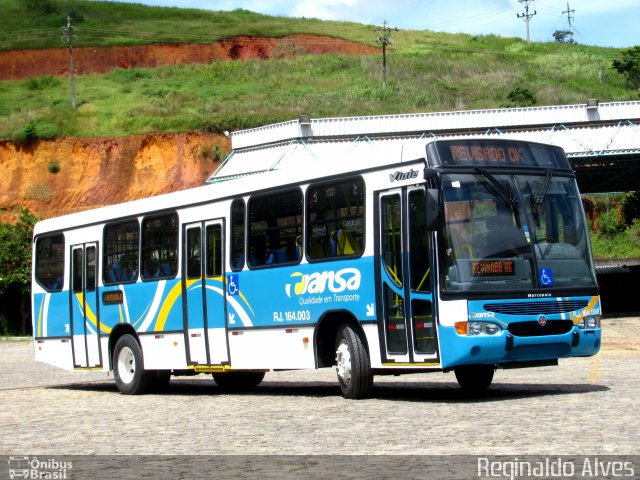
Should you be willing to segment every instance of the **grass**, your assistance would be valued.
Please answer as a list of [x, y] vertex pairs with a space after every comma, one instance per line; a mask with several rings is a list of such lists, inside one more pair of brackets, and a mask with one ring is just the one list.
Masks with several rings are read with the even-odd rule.
[[626, 232], [615, 235], [606, 235], [598, 233], [591, 233], [590, 238], [593, 257], [596, 259], [636, 259], [640, 258], [640, 237], [637, 229], [634, 233], [630, 227]]
[[301, 114], [309, 114], [314, 117], [382, 114], [493, 108], [507, 105], [508, 92], [520, 86], [533, 91], [540, 105], [582, 103], [588, 98], [598, 98], [602, 101], [629, 100], [630, 95], [622, 79], [610, 75], [605, 82], [593, 81], [590, 71], [572, 75], [562, 73], [564, 66], [560, 60], [546, 59], [545, 71], [556, 71], [549, 76], [537, 71], [539, 67], [523, 58], [510, 59], [507, 65], [494, 56], [483, 54], [463, 55], [456, 52], [431, 56], [397, 52], [389, 58], [389, 87], [382, 89], [379, 60], [376, 56], [352, 57], [335, 55], [291, 57], [267, 61], [217, 62], [206, 65], [169, 66], [152, 69], [118, 69], [103, 75], [85, 75], [76, 77], [77, 110], [71, 110], [68, 80], [58, 78], [0, 82], [0, 137], [20, 141], [28, 128], [35, 127], [36, 138], [52, 138], [58, 136], [102, 136], [171, 131], [208, 130], [219, 131], [250, 127], [294, 118]]
[[[6, 50], [28, 48], [50, 48], [55, 45], [60, 45], [60, 27], [67, 25], [67, 14], [72, 16], [72, 25], [77, 28], [74, 45], [91, 46], [135, 45], [149, 43], [183, 43], [187, 42], [211, 43], [221, 38], [242, 35], [282, 36], [301, 32], [335, 36], [373, 44], [377, 38], [370, 27], [348, 22], [328, 22], [315, 19], [295, 19], [283, 17], [273, 17], [239, 9], [232, 11], [209, 11], [193, 9], [148, 7], [140, 4], [114, 3], [107, 1], [79, 0], [2, 0], [4, 14], [0, 20], [0, 49]], [[46, 13], [45, 4], [53, 5], [54, 12]]]

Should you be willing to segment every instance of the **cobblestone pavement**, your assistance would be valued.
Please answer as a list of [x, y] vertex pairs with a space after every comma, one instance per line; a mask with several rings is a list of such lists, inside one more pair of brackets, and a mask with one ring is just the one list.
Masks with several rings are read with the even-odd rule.
[[0, 455], [226, 454], [374, 454], [571, 455], [640, 454], [640, 377], [638, 370], [640, 355], [640, 318], [604, 319], [603, 349], [596, 357], [561, 360], [560, 366], [498, 371], [488, 394], [481, 398], [466, 398], [458, 388], [453, 374], [432, 373], [376, 378], [373, 398], [354, 402], [341, 398], [333, 369], [270, 373], [253, 393], [223, 395], [209, 376], [172, 379], [167, 393], [138, 396], [119, 395], [112, 378], [101, 372], [68, 372], [34, 361], [31, 341], [0, 341]]

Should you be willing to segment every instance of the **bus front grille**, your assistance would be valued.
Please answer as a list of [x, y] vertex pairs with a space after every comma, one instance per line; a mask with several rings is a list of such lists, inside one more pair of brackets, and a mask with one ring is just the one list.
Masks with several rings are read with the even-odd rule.
[[536, 321], [528, 321], [511, 323], [508, 327], [508, 331], [515, 336], [524, 337], [555, 335], [565, 334], [572, 330], [573, 324], [572, 320], [548, 320], [544, 326]]
[[582, 309], [588, 305], [587, 300], [564, 300], [560, 301], [521, 302], [509, 303], [490, 303], [483, 305], [486, 311], [508, 315], [546, 315], [564, 313]]

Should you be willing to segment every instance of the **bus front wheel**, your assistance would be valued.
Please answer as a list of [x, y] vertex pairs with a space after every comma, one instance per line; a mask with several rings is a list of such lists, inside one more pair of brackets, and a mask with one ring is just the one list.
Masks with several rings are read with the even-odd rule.
[[114, 348], [112, 365], [116, 384], [120, 392], [124, 394], [136, 395], [145, 393], [149, 388], [153, 379], [152, 372], [144, 371], [143, 354], [142, 349], [134, 337], [127, 334], [119, 338]]
[[336, 338], [336, 370], [339, 384], [343, 397], [351, 399], [363, 398], [369, 396], [373, 387], [373, 375], [371, 369], [369, 356], [364, 344], [360, 336], [350, 324], [342, 324], [338, 330]]
[[484, 392], [491, 385], [493, 378], [495, 369], [495, 365], [462, 365], [454, 368], [456, 378], [461, 388], [466, 392], [473, 394]]

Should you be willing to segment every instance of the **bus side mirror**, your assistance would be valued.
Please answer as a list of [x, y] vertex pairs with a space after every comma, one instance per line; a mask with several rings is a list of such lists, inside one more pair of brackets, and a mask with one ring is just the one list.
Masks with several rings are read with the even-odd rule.
[[426, 228], [431, 231], [435, 231], [437, 229], [439, 222], [439, 189], [426, 189]]

